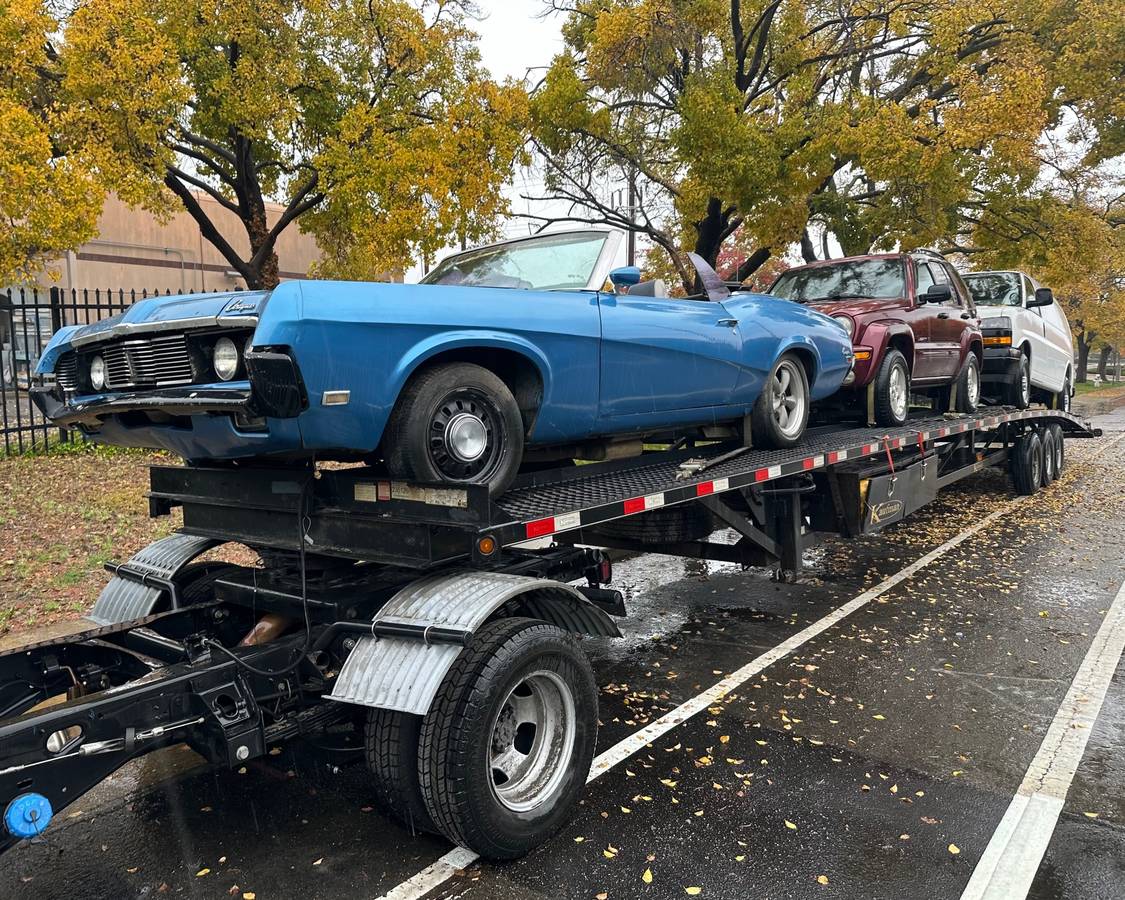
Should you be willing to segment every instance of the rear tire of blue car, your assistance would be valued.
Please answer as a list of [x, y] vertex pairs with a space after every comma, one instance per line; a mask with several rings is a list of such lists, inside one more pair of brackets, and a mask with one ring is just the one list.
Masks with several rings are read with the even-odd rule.
[[488, 484], [491, 497], [503, 494], [517, 474], [524, 453], [523, 420], [514, 397], [503, 381], [488, 369], [469, 363], [446, 363], [416, 373], [405, 386], [392, 413], [383, 440], [383, 456], [390, 475], [403, 480], [463, 484]]
[[810, 401], [808, 380], [804, 366], [796, 355], [788, 353], [780, 357], [767, 377], [761, 393], [751, 413], [751, 432], [754, 446], [766, 448], [788, 448], [796, 445], [802, 438], [809, 418]]

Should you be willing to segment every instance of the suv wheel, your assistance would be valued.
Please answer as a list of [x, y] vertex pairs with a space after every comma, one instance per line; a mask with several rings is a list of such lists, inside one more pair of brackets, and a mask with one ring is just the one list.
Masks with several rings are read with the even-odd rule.
[[1031, 398], [1030, 365], [1029, 358], [1025, 355], [1021, 354], [1015, 379], [1010, 384], [1006, 385], [1005, 398], [1006, 405], [1013, 406], [1020, 409], [1025, 409], [1030, 406]]
[[970, 352], [956, 383], [956, 406], [958, 412], [967, 413], [975, 412], [980, 402], [980, 363], [975, 353]]
[[910, 372], [905, 358], [901, 352], [896, 349], [891, 349], [885, 354], [874, 381], [875, 417], [877, 425], [899, 427], [906, 422], [909, 410], [910, 386]]

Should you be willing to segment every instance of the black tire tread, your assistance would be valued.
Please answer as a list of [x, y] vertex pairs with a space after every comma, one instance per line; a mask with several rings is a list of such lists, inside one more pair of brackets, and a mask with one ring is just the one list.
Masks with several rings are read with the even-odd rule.
[[[909, 416], [910, 368], [904, 355], [898, 349], [892, 348], [885, 352], [874, 381], [874, 408], [876, 424], [888, 427], [901, 427]], [[906, 417], [900, 420], [893, 413], [890, 402], [889, 389], [890, 373], [897, 360], [901, 360], [907, 374], [907, 398]]]
[[1035, 479], [1032, 474], [1031, 455], [1035, 453], [1042, 454], [1042, 444], [1037, 433], [1032, 430], [1018, 437], [1012, 449], [1011, 470], [1013, 482], [1017, 493], [1021, 495], [1030, 495], [1036, 493], [1041, 487], [1041, 479]]
[[430, 816], [423, 801], [418, 782], [418, 758], [421, 717], [402, 712], [383, 709], [369, 709], [365, 720], [364, 735], [365, 762], [373, 777], [373, 786], [377, 802], [383, 809], [409, 828], [413, 832], [436, 833], [437, 829]]
[[[1021, 354], [1016, 378], [1011, 382], [1005, 385], [1004, 398], [1005, 405], [1021, 409], [1027, 409], [1030, 405], [1031, 390], [1030, 381], [1030, 361], [1026, 355]], [[1028, 369], [1028, 381], [1029, 387], [1026, 403], [1021, 396], [1020, 383], [1020, 377], [1024, 368]]]
[[755, 446], [765, 449], [786, 449], [797, 445], [803, 438], [810, 414], [810, 387], [807, 372], [800, 358], [792, 353], [785, 353], [777, 361], [767, 377], [767, 386], [777, 368], [784, 361], [795, 363], [804, 391], [804, 412], [805, 420], [801, 431], [795, 438], [787, 438], [781, 435], [775, 426], [771, 412], [768, 408], [768, 398], [765, 384], [751, 411], [750, 422], [752, 439]]
[[[506, 645], [522, 633], [535, 632], [571, 645], [578, 654], [582, 653], [574, 636], [541, 620], [513, 617], [487, 623], [479, 629], [447, 674], [422, 724], [419, 753], [419, 780], [426, 807], [437, 828], [451, 841], [474, 850], [487, 858], [504, 859], [522, 855], [532, 844], [515, 851], [497, 849], [459, 802], [466, 794], [467, 776], [452, 778], [443, 769], [441, 761], [449, 758], [451, 748], [464, 740], [469, 718], [465, 713], [465, 707], [473, 707], [475, 713], [481, 714], [488, 702], [488, 695], [480, 686], [494, 681], [505, 660]], [[590, 678], [596, 710], [596, 689], [590, 669]]]
[[[956, 379], [956, 411], [962, 413], [973, 413], [979, 408], [980, 404], [981, 369], [979, 360], [975, 353], [970, 351]], [[978, 395], [976, 403], [971, 406], [968, 400], [967, 384], [968, 380], [968, 372], [973, 365], [977, 368]]]

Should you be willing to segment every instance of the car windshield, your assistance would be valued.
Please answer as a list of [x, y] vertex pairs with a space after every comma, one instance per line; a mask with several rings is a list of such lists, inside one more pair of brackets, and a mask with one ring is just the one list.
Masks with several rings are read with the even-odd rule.
[[905, 295], [904, 268], [900, 258], [847, 261], [791, 270], [781, 275], [769, 291], [771, 295], [800, 302], [811, 302], [863, 298], [899, 298]]
[[546, 235], [478, 249], [448, 257], [423, 279], [421, 283], [428, 284], [501, 287], [534, 290], [578, 290], [586, 288], [591, 279], [608, 236], [606, 232], [586, 232]]
[[1020, 306], [1021, 302], [1019, 277], [1016, 273], [1000, 272], [965, 275], [964, 279], [977, 306]]

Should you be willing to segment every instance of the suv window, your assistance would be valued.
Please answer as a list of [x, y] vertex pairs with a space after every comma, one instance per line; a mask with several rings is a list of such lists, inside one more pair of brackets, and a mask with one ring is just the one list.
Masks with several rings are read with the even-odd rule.
[[952, 266], [947, 263], [942, 263], [941, 266], [945, 271], [953, 290], [953, 296], [951, 301], [954, 305], [963, 306], [970, 297], [969, 291], [957, 271]]
[[800, 302], [813, 302], [859, 298], [894, 299], [905, 296], [905, 277], [903, 260], [899, 258], [845, 260], [832, 263], [792, 269], [780, 276], [768, 292], [775, 296]]
[[919, 262], [916, 265], [916, 296], [920, 296], [924, 294], [930, 286], [934, 284], [934, 279], [927, 264]]
[[949, 282], [949, 278], [947, 273], [941, 265], [934, 264], [929, 266], [934, 282], [938, 284], [945, 284]]

